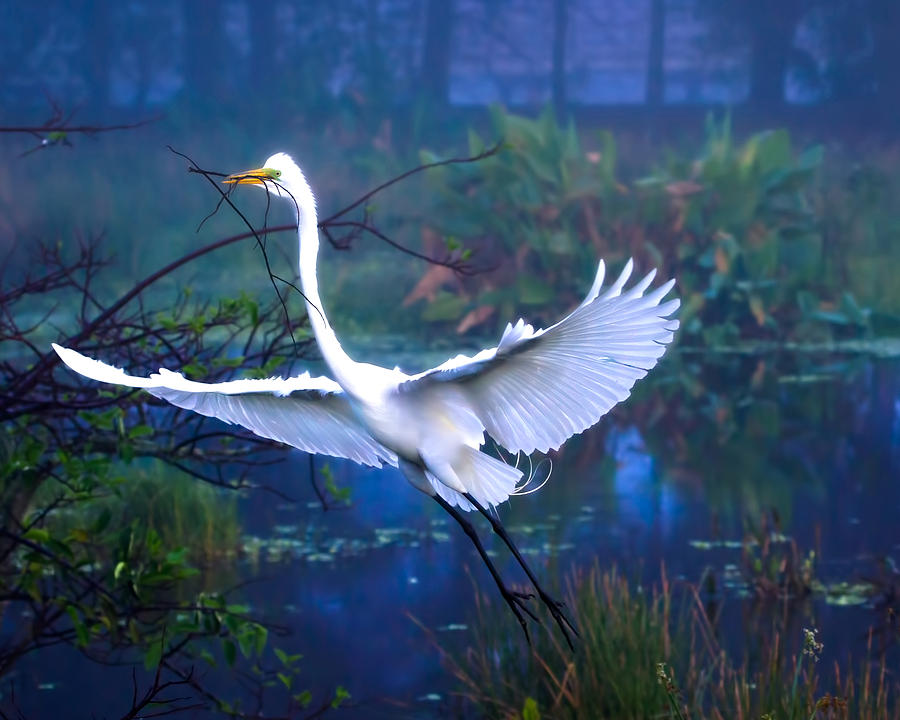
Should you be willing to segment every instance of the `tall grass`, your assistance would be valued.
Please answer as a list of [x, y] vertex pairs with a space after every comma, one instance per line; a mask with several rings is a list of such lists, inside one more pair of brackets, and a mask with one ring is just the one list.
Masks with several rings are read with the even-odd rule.
[[[152, 532], [166, 548], [185, 548], [187, 558], [194, 565], [213, 566], [224, 557], [234, 555], [240, 546], [241, 528], [235, 493], [203, 482], [154, 461], [145, 463], [132, 463], [127, 477], [112, 481], [108, 490], [74, 507], [58, 508], [47, 518], [55, 534], [65, 538], [80, 528], [91, 527], [101, 515], [107, 515], [109, 519], [104, 524], [104, 536], [117, 536], [123, 532], [142, 539]], [[115, 552], [115, 543], [97, 546], [97, 552]], [[52, 499], [55, 487], [45, 487], [41, 491]], [[110, 560], [97, 557], [98, 562]]]
[[718, 720], [831, 720], [836, 719], [887, 720], [900, 718], [899, 683], [884, 654], [873, 656], [871, 638], [864, 663], [823, 668], [818, 660], [824, 638], [807, 629], [801, 638], [785, 637], [778, 629], [763, 641], [764, 650], [757, 663], [732, 661], [719, 639], [719, 633], [694, 586], [680, 584], [675, 591], [663, 571], [658, 586], [650, 589], [636, 588], [615, 569], [604, 571], [597, 564], [589, 571], [576, 574], [568, 582], [567, 601], [581, 635], [573, 654], [554, 632], [536, 632], [530, 649], [503, 607], [493, 605], [485, 596], [479, 596], [472, 644], [462, 655], [445, 650], [432, 638], [457, 681], [467, 709], [489, 718], [536, 720], [540, 718], [580, 719], [711, 718]]

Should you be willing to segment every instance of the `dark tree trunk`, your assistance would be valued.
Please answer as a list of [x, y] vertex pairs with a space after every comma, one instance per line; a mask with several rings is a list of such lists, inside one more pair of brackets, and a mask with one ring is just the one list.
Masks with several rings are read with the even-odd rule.
[[249, 83], [251, 87], [258, 87], [260, 83], [268, 84], [274, 80], [278, 74], [276, 50], [279, 44], [279, 36], [275, 14], [275, 3], [270, 0], [248, 0], [247, 5], [251, 45], [249, 64]]
[[876, 87], [876, 101], [879, 106], [880, 114], [884, 117], [897, 118], [900, 113], [900, 44], [897, 37], [897, 29], [900, 25], [900, 3], [896, 0], [869, 0], [870, 21], [874, 40], [873, 65]]
[[366, 0], [366, 18], [365, 67], [364, 76], [369, 105], [380, 114], [387, 111], [392, 105], [392, 93], [393, 77], [390, 69], [387, 65], [380, 41], [382, 29], [379, 19], [378, 8], [378, 0]]
[[223, 55], [224, 42], [221, 10], [223, 5], [217, 0], [184, 0], [185, 38], [184, 71], [185, 83], [184, 91], [194, 104], [225, 100], [221, 96], [222, 84], [220, 79], [228, 66]]
[[568, 0], [554, 0], [552, 56], [552, 101], [558, 119], [561, 121], [565, 118], [567, 97], [566, 82], [566, 41], [568, 17]]
[[108, 109], [110, 103], [109, 88], [110, 84], [109, 69], [111, 65], [112, 55], [111, 51], [113, 38], [110, 30], [112, 9], [110, 0], [84, 0], [82, 16], [84, 20], [84, 44], [82, 56], [84, 60], [84, 73], [87, 89], [87, 104], [92, 113], [96, 113], [98, 117], [103, 117]]
[[666, 11], [665, 0], [651, 0], [650, 31], [646, 85], [646, 103], [652, 107], [660, 107], [664, 101], [665, 86], [664, 72], [665, 36], [665, 25]]
[[425, 33], [421, 72], [421, 86], [426, 97], [439, 107], [446, 105], [448, 101], [453, 23], [455, 15], [455, 0], [428, 0], [426, 8], [425, 25]]
[[752, 104], [767, 107], [783, 106], [785, 99], [785, 80], [793, 45], [793, 35], [800, 16], [800, 3], [796, 0], [761, 0], [754, 7], [750, 20], [751, 44], [750, 92], [749, 99]]

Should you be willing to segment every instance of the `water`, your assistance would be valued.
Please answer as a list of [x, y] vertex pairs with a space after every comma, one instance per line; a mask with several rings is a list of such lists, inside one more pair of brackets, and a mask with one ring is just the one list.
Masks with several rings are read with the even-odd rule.
[[[628, 576], [649, 585], [658, 581], [663, 563], [668, 577], [696, 582], [710, 569], [720, 584], [709, 601], [722, 609], [719, 629], [724, 643], [742, 657], [773, 615], [785, 611], [781, 604], [754, 603], [728, 566], [740, 563], [744, 521], [773, 508], [802, 551], [817, 550], [817, 576], [827, 586], [875, 574], [877, 558], [900, 554], [900, 489], [896, 477], [898, 439], [897, 388], [900, 366], [896, 360], [853, 362], [853, 372], [822, 374], [814, 384], [788, 374], [778, 386], [780, 434], [766, 440], [749, 421], [735, 443], [706, 444], [701, 432], [691, 434], [698, 445], [686, 449], [672, 442], [678, 430], [662, 422], [648, 422], [640, 399], [628, 403], [554, 455], [551, 480], [540, 492], [512, 500], [500, 509], [501, 518], [538, 574], [554, 582], [577, 567], [617, 565]], [[352, 505], [323, 512], [311, 489], [307, 457], [295, 452], [283, 463], [260, 471], [253, 480], [292, 495], [295, 503], [258, 490], [242, 501], [243, 549], [226, 570], [247, 584], [238, 594], [258, 616], [289, 629], [287, 637], [272, 637], [274, 645], [302, 654], [302, 680], [308, 687], [322, 691], [344, 684], [370, 717], [433, 717], [452, 706], [453, 679], [418, 622], [433, 631], [440, 644], [458, 652], [474, 642], [475, 587], [499, 603], [495, 587], [468, 540], [438, 506], [410, 487], [396, 469], [373, 470], [342, 461], [327, 460], [338, 486], [352, 488]], [[130, 683], [129, 672], [77, 662], [69, 668], [73, 650], [51, 650], [23, 662], [16, 673], [18, 701], [29, 717], [38, 717], [50, 707], [92, 698], [121, 671], [123, 683]], [[801, 627], [818, 627], [825, 641], [825, 662], [864, 655], [867, 629], [879, 619], [870, 602], [822, 593], [791, 606], [786, 630], [799, 636]], [[477, 526], [505, 576], [519, 582], [522, 574], [483, 522]], [[818, 423], [802, 419], [814, 404]]]

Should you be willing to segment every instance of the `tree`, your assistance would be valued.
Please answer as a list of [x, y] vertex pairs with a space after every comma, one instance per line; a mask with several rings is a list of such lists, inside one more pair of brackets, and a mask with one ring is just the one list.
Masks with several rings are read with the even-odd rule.
[[220, 103], [224, 100], [223, 93], [224, 78], [228, 75], [222, 69], [228, 67], [225, 45], [223, 15], [223, 4], [217, 0], [187, 0], [183, 5], [185, 29], [184, 46], [184, 92], [192, 103], [199, 105], [206, 103]]
[[554, 0], [553, 7], [552, 75], [552, 101], [557, 117], [560, 121], [564, 119], [567, 99], [566, 80], [566, 41], [568, 18], [568, 0]]
[[[271, 639], [285, 635], [285, 628], [257, 621], [226, 589], [195, 587], [196, 548], [188, 539], [165, 532], [172, 523], [150, 523], [151, 508], [135, 497], [142, 483], [132, 464], [137, 457], [155, 461], [165, 489], [182, 486], [190, 502], [210, 504], [208, 531], [228, 527], [215, 497], [197, 488], [278, 490], [251, 485], [246, 472], [259, 463], [275, 461], [286, 449], [234, 427], [218, 425], [142, 394], [85, 381], [63, 368], [49, 345], [46, 322], [25, 320], [48, 307], [74, 308], [74, 315], [56, 341], [96, 353], [115, 353], [116, 361], [137, 371], [169, 365], [213, 382], [233, 375], [238, 365], [252, 366], [260, 376], [270, 376], [309, 341], [294, 339], [294, 330], [308, 321], [302, 305], [281, 293], [266, 304], [244, 294], [205, 302], [184, 291], [162, 301], [145, 292], [174, 271], [237, 242], [261, 237], [251, 226], [249, 232], [222, 239], [188, 253], [142, 279], [116, 299], [104, 299], [102, 278], [113, 270], [103, 255], [99, 238], [79, 242], [74, 253], [66, 253], [59, 243], [39, 245], [26, 274], [0, 273], [0, 517], [0, 612], [22, 617], [0, 638], [0, 679], [12, 672], [22, 658], [54, 645], [69, 645], [96, 663], [132, 664], [135, 668], [130, 704], [120, 717], [133, 719], [151, 704], [168, 706], [157, 715], [207, 707], [240, 718], [272, 717], [272, 692], [288, 717], [317, 717], [344, 702], [349, 694], [342, 687], [320, 694], [297, 687], [298, 658], [272, 645]], [[319, 223], [326, 239], [339, 249], [348, 249], [362, 233], [372, 234], [398, 249], [463, 272], [468, 264], [459, 257], [429, 258], [394, 242], [372, 224], [370, 199], [386, 187], [425, 169], [423, 165], [383, 184]], [[213, 688], [197, 665], [221, 667], [239, 669], [250, 690], [233, 696]], [[0, 132], [77, 134], [102, 132], [113, 127], [71, 125], [60, 110], [58, 121], [43, 127], [6, 127]], [[268, 233], [297, 232], [294, 225], [265, 228]], [[175, 508], [186, 502], [184, 493], [169, 504]], [[103, 708], [108, 711], [117, 698], [106, 697]], [[256, 709], [237, 703], [253, 697]], [[469, 162], [465, 157], [435, 163]], [[149, 675], [137, 676], [141, 662]]]
[[455, 0], [428, 0], [425, 13], [425, 30], [422, 55], [421, 72], [421, 87], [426, 98], [439, 110], [445, 107], [449, 99], [449, 88], [450, 68], [452, 57], [452, 40], [455, 15]]
[[665, 28], [666, 12], [665, 0], [652, 0], [650, 14], [650, 38], [649, 43], [646, 88], [646, 103], [653, 108], [663, 105], [665, 92], [664, 75]]
[[749, 85], [748, 102], [755, 106], [772, 107], [783, 105], [785, 98], [785, 81], [794, 53], [793, 43], [796, 26], [811, 0], [735, 0], [725, 3], [714, 0], [698, 0], [697, 9], [701, 15], [705, 15], [710, 24], [709, 43], [713, 50], [733, 54], [741, 44], [749, 49]]

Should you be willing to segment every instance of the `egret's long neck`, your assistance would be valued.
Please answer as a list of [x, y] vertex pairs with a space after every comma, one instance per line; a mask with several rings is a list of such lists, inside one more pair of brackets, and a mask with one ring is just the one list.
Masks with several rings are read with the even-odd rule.
[[354, 372], [357, 363], [348, 356], [341, 346], [326, 316], [318, 290], [317, 273], [317, 260], [319, 245], [316, 214], [311, 192], [309, 192], [309, 202], [303, 202], [298, 213], [299, 255], [299, 269], [301, 286], [306, 299], [307, 310], [312, 328], [322, 355], [336, 381], [351, 395], [358, 395], [361, 388], [357, 388], [359, 374]]

